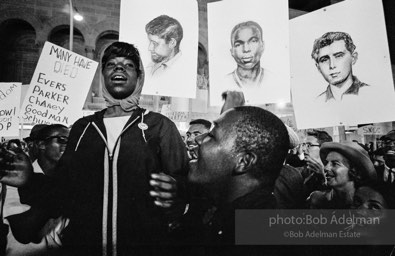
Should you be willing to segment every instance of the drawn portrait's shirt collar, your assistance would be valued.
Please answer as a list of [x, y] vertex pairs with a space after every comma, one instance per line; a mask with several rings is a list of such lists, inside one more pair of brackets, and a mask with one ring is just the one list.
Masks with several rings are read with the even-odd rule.
[[264, 73], [265, 73], [263, 68], [260, 68], [260, 70], [256, 80], [247, 84], [241, 80], [237, 73], [237, 70], [234, 70], [231, 74], [233, 78], [233, 79], [237, 85], [241, 88], [245, 88], [246, 86], [251, 87], [256, 87], [262, 84], [262, 81], [264, 77]]
[[168, 60], [157, 63], [151, 62], [147, 67], [148, 71], [150, 76], [157, 76], [165, 72], [166, 69], [171, 68], [178, 59], [182, 56], [182, 52], [180, 50], [174, 57]]
[[348, 88], [347, 89], [339, 88], [333, 85], [328, 85], [327, 90], [317, 97], [321, 97], [325, 95], [325, 101], [338, 101], [342, 100], [343, 96], [346, 95], [358, 95], [360, 87], [368, 86], [368, 85], [362, 82], [355, 76], [353, 76], [353, 81], [352, 85]]

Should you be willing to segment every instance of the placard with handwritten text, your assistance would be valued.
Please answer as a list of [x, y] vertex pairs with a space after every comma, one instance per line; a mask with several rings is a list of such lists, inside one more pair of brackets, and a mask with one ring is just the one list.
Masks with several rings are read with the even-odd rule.
[[18, 118], [20, 107], [21, 83], [0, 83], [0, 136], [2, 137], [15, 136], [19, 136], [19, 120]]
[[69, 126], [73, 124], [75, 120], [82, 116], [82, 108], [97, 68], [98, 63], [92, 60], [46, 41], [30, 84], [29, 88], [21, 109], [21, 114], [24, 119], [32, 123], [44, 123], [48, 124], [55, 123], [60, 123]]

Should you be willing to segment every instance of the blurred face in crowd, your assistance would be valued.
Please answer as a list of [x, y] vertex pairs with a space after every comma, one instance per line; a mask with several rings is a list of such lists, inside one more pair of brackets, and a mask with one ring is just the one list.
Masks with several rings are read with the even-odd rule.
[[309, 156], [314, 159], [320, 161], [321, 161], [319, 152], [320, 150], [320, 146], [317, 138], [313, 136], [307, 136], [303, 144], [302, 142], [301, 147], [305, 156]]
[[104, 81], [107, 91], [116, 99], [122, 99], [126, 98], [133, 93], [136, 87], [138, 79], [136, 66], [133, 61], [128, 58], [122, 57], [116, 57], [107, 61], [104, 68], [102, 72], [103, 73]]
[[69, 131], [67, 128], [59, 128], [55, 130], [50, 134], [50, 135], [42, 141], [40, 143], [40, 151], [42, 152], [39, 157], [44, 157], [48, 160], [52, 162], [56, 162], [60, 159], [64, 152], [68, 141]]
[[327, 155], [326, 159], [326, 163], [324, 169], [326, 181], [327, 181], [327, 185], [333, 188], [339, 188], [343, 187], [349, 182], [351, 182], [349, 175], [349, 171], [351, 167], [349, 161], [341, 154], [337, 152], [333, 151]]
[[224, 185], [229, 183], [229, 181], [232, 177], [233, 170], [236, 165], [233, 149], [236, 140], [234, 131], [232, 131], [232, 124], [236, 122], [239, 114], [234, 111], [227, 111], [216, 121], [214, 121], [214, 126], [209, 133], [202, 134], [195, 139], [198, 145], [198, 160], [191, 160], [191, 169], [188, 178], [190, 182], [201, 184], [208, 185], [217, 189]]
[[197, 146], [197, 144], [195, 140], [196, 137], [209, 131], [203, 124], [191, 124], [186, 134], [186, 141], [187, 146]]
[[384, 165], [385, 162], [384, 157], [385, 156], [379, 155], [373, 155], [373, 163], [375, 167], [379, 167]]
[[395, 138], [392, 138], [393, 137], [395, 137], [395, 135], [389, 139], [385, 140], [384, 143], [385, 152], [384, 156], [385, 164], [390, 168], [395, 168]]
[[352, 208], [358, 209], [375, 210], [381, 210], [386, 208], [386, 203], [382, 195], [376, 191], [369, 187], [364, 186], [366, 187], [360, 187], [356, 192], [354, 196]]
[[332, 85], [340, 85], [352, 76], [352, 65], [356, 63], [357, 57], [357, 52], [352, 53], [347, 50], [344, 40], [337, 40], [331, 44], [320, 49], [318, 55], [316, 66], [327, 82]]
[[164, 38], [160, 38], [160, 37], [156, 35], [148, 34], [149, 44], [148, 50], [149, 50], [151, 54], [151, 58], [153, 62], [158, 63], [162, 62], [171, 57], [172, 54], [176, 45], [176, 43], [175, 39], [171, 39], [168, 43]]
[[231, 54], [235, 60], [239, 67], [246, 69], [251, 69], [257, 65], [260, 61], [264, 48], [264, 44], [261, 39], [261, 35], [259, 30], [253, 26], [248, 27], [243, 27], [235, 31], [235, 32], [232, 38], [232, 43]]

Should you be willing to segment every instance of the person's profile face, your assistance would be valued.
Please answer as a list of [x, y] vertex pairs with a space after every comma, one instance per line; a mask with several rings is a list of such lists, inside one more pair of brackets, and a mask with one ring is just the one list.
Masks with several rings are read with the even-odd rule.
[[345, 41], [343, 40], [337, 40], [331, 44], [320, 49], [318, 53], [317, 61], [316, 65], [318, 69], [328, 83], [332, 85], [337, 85], [342, 83], [347, 80], [348, 77], [352, 75], [352, 65], [356, 62], [357, 58], [357, 53], [355, 52], [351, 54], [346, 48]]
[[208, 132], [209, 130], [202, 124], [191, 124], [186, 134], [186, 138], [185, 143], [186, 141], [187, 146], [196, 145], [196, 143], [195, 138], [200, 135]]
[[327, 183], [328, 186], [334, 188], [340, 188], [344, 187], [347, 183], [351, 181], [349, 175], [350, 165], [348, 160], [341, 154], [335, 151], [332, 151], [327, 155], [326, 159], [326, 163], [324, 169], [325, 176]]
[[305, 145], [302, 149], [305, 156], [309, 156], [314, 159], [321, 162], [320, 153], [319, 155], [320, 148], [318, 140], [316, 137], [309, 135], [305, 138], [304, 143], [306, 146]]
[[219, 119], [214, 121], [214, 125], [210, 132], [201, 135], [196, 138], [196, 141], [198, 145], [198, 155], [197, 159], [190, 161], [190, 171], [188, 175], [188, 178], [190, 182], [214, 188], [219, 190], [221, 186], [226, 185], [229, 180], [232, 176], [232, 172], [236, 165], [236, 161], [234, 156], [235, 136], [228, 133], [233, 132], [231, 128], [239, 114], [232, 111], [226, 111]]
[[149, 45], [148, 48], [151, 54], [151, 58], [153, 62], [157, 63], [161, 62], [166, 59], [170, 56], [174, 49], [173, 45], [170, 43], [172, 42], [166, 43], [166, 40], [156, 35], [148, 34]]
[[236, 61], [237, 65], [245, 69], [250, 69], [256, 66], [260, 61], [264, 48], [264, 44], [262, 40], [261, 41], [261, 36], [260, 31], [256, 28], [252, 26], [248, 27], [244, 27], [239, 29], [233, 34], [232, 38], [232, 42], [231, 54]]
[[127, 97], [133, 93], [136, 87], [138, 79], [137, 72], [137, 68], [134, 62], [128, 58], [122, 57], [116, 57], [107, 61], [102, 72], [103, 73], [104, 81], [106, 88], [110, 95], [116, 99], [123, 99]]
[[44, 155], [48, 160], [57, 162], [60, 159], [64, 152], [66, 148], [67, 143], [69, 134], [69, 130], [66, 128], [61, 128], [54, 130], [44, 141]]

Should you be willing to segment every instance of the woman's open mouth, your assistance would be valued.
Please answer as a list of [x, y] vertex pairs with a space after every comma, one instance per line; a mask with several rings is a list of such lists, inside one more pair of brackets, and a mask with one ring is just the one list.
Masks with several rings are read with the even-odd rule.
[[124, 82], [128, 79], [123, 75], [116, 74], [118, 75], [114, 75], [111, 77], [111, 81], [116, 82]]

